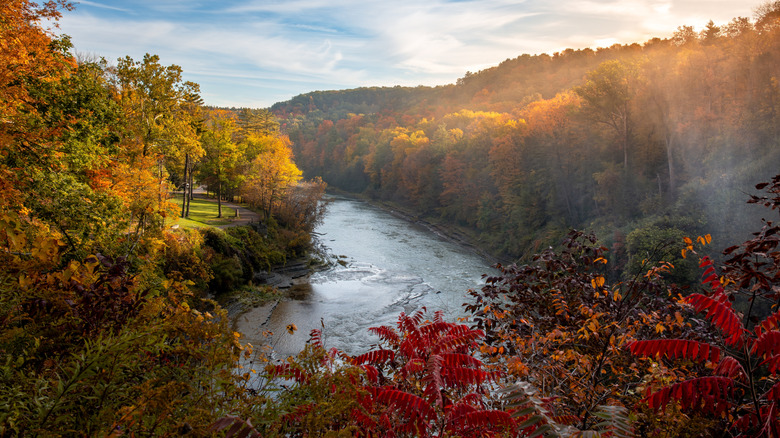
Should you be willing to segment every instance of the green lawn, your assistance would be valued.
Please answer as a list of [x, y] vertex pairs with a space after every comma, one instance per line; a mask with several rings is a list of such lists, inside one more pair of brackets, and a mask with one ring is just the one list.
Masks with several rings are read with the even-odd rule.
[[[229, 224], [235, 213], [234, 209], [223, 205], [222, 210], [222, 218], [218, 220], [217, 215], [218, 207], [216, 202], [207, 201], [200, 198], [193, 198], [190, 204], [189, 218], [179, 218], [171, 224], [177, 224], [181, 227], [189, 228], [215, 226]], [[179, 206], [179, 213], [181, 212], [182, 194], [174, 194], [171, 199]]]

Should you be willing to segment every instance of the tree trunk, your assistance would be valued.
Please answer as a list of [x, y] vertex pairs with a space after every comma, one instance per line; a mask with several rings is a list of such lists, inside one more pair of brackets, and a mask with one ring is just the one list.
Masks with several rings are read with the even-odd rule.
[[623, 114], [623, 125], [622, 129], [623, 145], [624, 170], [628, 173], [628, 145], [630, 133], [629, 120], [629, 111], [627, 105], [625, 103]]
[[674, 169], [673, 160], [673, 133], [667, 132], [666, 137], [666, 150], [668, 167], [669, 177], [669, 196], [670, 202], [674, 202], [675, 193], [676, 189], [676, 185]]
[[186, 211], [188, 191], [188, 175], [189, 159], [189, 155], [185, 153], [184, 176], [183, 198], [182, 205], [182, 209], [181, 216], [182, 218], [186, 217]]
[[222, 207], [221, 186], [221, 182], [220, 180], [217, 184], [217, 189], [216, 193], [218, 205], [218, 214], [217, 218], [222, 218]]
[[194, 191], [193, 182], [193, 166], [191, 162], [188, 176], [189, 180], [188, 179], [189, 189], [189, 195], [187, 199], [186, 216], [184, 217], [189, 217], [190, 205], [191, 201], [193, 197], [193, 189]]

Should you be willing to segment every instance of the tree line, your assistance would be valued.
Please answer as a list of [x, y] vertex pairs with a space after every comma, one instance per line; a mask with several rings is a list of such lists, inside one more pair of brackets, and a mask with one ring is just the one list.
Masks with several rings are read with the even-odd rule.
[[534, 251], [559, 241], [569, 228], [592, 228], [611, 243], [631, 250], [633, 256], [652, 242], [635, 235], [662, 228], [688, 234], [708, 232], [724, 242], [742, 237], [753, 217], [738, 205], [755, 180], [772, 177], [778, 162], [778, 92], [775, 67], [780, 61], [775, 2], [758, 8], [753, 20], [741, 16], [720, 27], [711, 22], [700, 32], [683, 25], [669, 38], [597, 49], [566, 50], [552, 55], [523, 55], [477, 73], [469, 73], [452, 85], [430, 88], [372, 88], [306, 94], [274, 106], [304, 174], [320, 176], [335, 187], [404, 205], [419, 214], [470, 229], [477, 241], [510, 259], [527, 259]]
[[[278, 125], [269, 111], [249, 109], [230, 111], [204, 106], [197, 84], [182, 80], [182, 69], [148, 54], [140, 60], [124, 57], [114, 63], [74, 56], [68, 36], [58, 36], [45, 27], [74, 6], [65, 0], [38, 3], [26, 0], [13, 0], [0, 3], [0, 369], [0, 436], [159, 435], [196, 429], [201, 433], [226, 411], [219, 406], [242, 393], [233, 373], [241, 346], [224, 310], [208, 298], [239, 288], [272, 293], [252, 283], [254, 274], [306, 254], [311, 246], [311, 231], [323, 213], [319, 201], [325, 186], [319, 181], [304, 182], [292, 158], [289, 140], [278, 131]], [[263, 213], [263, 227], [237, 227], [226, 230], [171, 228], [176, 218], [188, 216], [193, 186], [202, 184], [220, 200], [242, 200]], [[173, 193], [189, 189], [180, 204], [174, 203]]]
[[[628, 259], [629, 275], [615, 275], [615, 262], [628, 250], [581, 231], [568, 231], [560, 244], [535, 252], [525, 264], [501, 266], [467, 302], [468, 321], [449, 322], [441, 312], [420, 309], [400, 315], [395, 326], [373, 327], [378, 343], [356, 357], [328, 347], [322, 331], [312, 331], [308, 346], [295, 357], [275, 359], [271, 346], [243, 344], [226, 311], [202, 293], [251, 282], [251, 271], [305, 251], [306, 233], [317, 219], [319, 183], [283, 187], [301, 176], [290, 162], [289, 139], [275, 133], [269, 114], [202, 108], [195, 85], [180, 81], [178, 66], [163, 67], [155, 56], [120, 60], [116, 67], [74, 59], [66, 38], [56, 38], [39, 25], [71, 7], [64, 1], [41, 4], [19, 0], [0, 4], [0, 261], [0, 436], [679, 436], [778, 436], [780, 432], [780, 317], [777, 282], [780, 277], [779, 227], [769, 219], [745, 241], [713, 256], [711, 234], [681, 234], [683, 229], [713, 226], [699, 222], [702, 200], [722, 201], [722, 190], [686, 198], [684, 192], [696, 186], [682, 154], [698, 151], [699, 185], [729, 182], [710, 173], [727, 150], [721, 137], [693, 126], [671, 125], [671, 148], [658, 136], [654, 156], [640, 139], [662, 126], [656, 119], [637, 119], [640, 96], [623, 80], [644, 72], [619, 59], [596, 63], [570, 91], [526, 102], [518, 116], [495, 109], [441, 109], [424, 120], [408, 115], [378, 114], [316, 123], [330, 152], [305, 157], [335, 166], [331, 153], [355, 159], [348, 182], [391, 198], [440, 202], [440, 214], [484, 227], [502, 220], [546, 224], [543, 212], [558, 211], [576, 217], [611, 204], [613, 221], [625, 220], [647, 200], [636, 195], [657, 190], [675, 228], [651, 221], [627, 241], [651, 255]], [[194, 179], [194, 173], [222, 198], [245, 197], [264, 212], [268, 225], [265, 234], [248, 227], [191, 231], [166, 227], [183, 208], [167, 201], [172, 189]], [[743, 144], [773, 156], [756, 138], [773, 138], [772, 95], [763, 94], [768, 64], [750, 64], [750, 88], [757, 115], [700, 111], [684, 115], [710, 121], [722, 136], [742, 134]], [[780, 209], [780, 175], [756, 185], [748, 203], [766, 206], [765, 216]], [[745, 31], [762, 47], [778, 26], [777, 2]], [[712, 89], [709, 103], [697, 93], [694, 108], [724, 109], [736, 104]], [[551, 176], [553, 171], [570, 176], [574, 188], [594, 187], [588, 198], [563, 190]], [[454, 86], [424, 91], [456, 94], [481, 74], [472, 74]], [[692, 152], [682, 139], [694, 131], [709, 141]], [[610, 180], [624, 185], [635, 197], [605, 192]], [[703, 37], [696, 33], [689, 57], [704, 54]], [[337, 93], [320, 93], [307, 110], [314, 121], [316, 102], [326, 102]], [[746, 158], [735, 164], [754, 173], [764, 164]], [[435, 159], [451, 174], [424, 171]], [[391, 99], [397, 89], [370, 90]], [[354, 141], [338, 141], [343, 132], [355, 132]], [[510, 209], [506, 206], [538, 205], [541, 210]], [[719, 46], [730, 40], [711, 29]], [[414, 104], [418, 111], [431, 103], [419, 98]], [[498, 200], [507, 205], [496, 211], [487, 207]], [[636, 170], [657, 170], [656, 180]]]

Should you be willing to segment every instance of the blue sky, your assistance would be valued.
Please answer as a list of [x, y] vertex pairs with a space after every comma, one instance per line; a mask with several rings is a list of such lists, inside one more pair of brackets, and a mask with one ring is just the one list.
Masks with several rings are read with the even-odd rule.
[[754, 8], [762, 2], [746, 0], [286, 0], [83, 0], [76, 2], [76, 11], [64, 12], [59, 32], [70, 35], [76, 51], [87, 56], [98, 55], [112, 62], [125, 55], [140, 60], [146, 52], [159, 55], [165, 65], [176, 64], [184, 68], [184, 79], [199, 83], [205, 103], [220, 106], [265, 107], [309, 91], [354, 88], [364, 86], [405, 86], [449, 84], [469, 71], [476, 72], [522, 54], [552, 53], [568, 48], [603, 47], [618, 43], [644, 42], [652, 37], [668, 37], [681, 25], [692, 25], [699, 31], [710, 19], [722, 25], [739, 16], [752, 18]]

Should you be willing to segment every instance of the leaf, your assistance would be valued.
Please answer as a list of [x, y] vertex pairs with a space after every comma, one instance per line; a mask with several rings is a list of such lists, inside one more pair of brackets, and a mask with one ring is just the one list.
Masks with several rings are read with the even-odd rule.
[[600, 405], [592, 415], [603, 420], [594, 426], [601, 432], [605, 432], [607, 436], [618, 438], [628, 438], [634, 436], [634, 430], [626, 408], [622, 406], [610, 405]]
[[657, 411], [663, 409], [672, 401], [678, 401], [684, 411], [701, 410], [702, 413], [720, 415], [732, 406], [728, 399], [732, 396], [734, 381], [730, 378], [718, 376], [706, 376], [692, 379], [666, 387], [648, 396], [645, 400], [650, 408]]
[[431, 406], [423, 399], [413, 394], [403, 391], [392, 389], [384, 389], [379, 395], [377, 399], [380, 403], [383, 403], [393, 408], [407, 419], [416, 420], [419, 416], [419, 419], [431, 419], [435, 417], [435, 413]]
[[737, 381], [744, 381], [747, 379], [745, 371], [739, 361], [733, 357], [729, 356], [725, 356], [720, 361], [714, 371], [714, 374], [719, 376], [728, 377]]
[[[553, 298], [552, 303], [556, 316], [559, 316], [565, 319], [569, 319], [569, 308], [568, 304], [563, 296], [560, 291], [554, 289], [551, 293]], [[594, 283], [594, 288], [596, 288]]]
[[353, 365], [359, 365], [366, 364], [379, 365], [394, 359], [395, 355], [394, 351], [385, 349], [379, 349], [381, 350], [376, 350], [365, 353], [352, 358], [350, 360]]
[[310, 333], [310, 340], [311, 344], [315, 346], [324, 348], [324, 346], [322, 338], [322, 331], [318, 329], [313, 329]]
[[438, 353], [448, 353], [455, 352], [458, 348], [466, 346], [474, 345], [475, 341], [484, 338], [484, 331], [471, 329], [465, 326], [460, 326], [464, 329], [454, 330], [443, 339], [436, 343], [434, 351]]
[[483, 366], [482, 361], [468, 354], [458, 353], [446, 353], [441, 355], [443, 362], [444, 366], [449, 367], [469, 366], [470, 367], [479, 368]]
[[422, 372], [425, 368], [425, 362], [420, 358], [415, 358], [410, 360], [400, 368], [399, 375], [404, 378], [407, 378], [412, 375], [416, 373]]
[[780, 401], [780, 382], [779, 382], [777, 383], [776, 383], [765, 393], [763, 397], [767, 400], [776, 401], [774, 402]]
[[[572, 434], [567, 432], [570, 428], [565, 426], [557, 425], [553, 420], [544, 405], [543, 401], [536, 396], [537, 391], [529, 382], [518, 382], [499, 391], [502, 395], [502, 399], [507, 405], [512, 417], [524, 420], [518, 427], [526, 437], [547, 436], [567, 436]], [[559, 429], [564, 433], [559, 433]]]
[[458, 435], [465, 436], [471, 436], [462, 432], [472, 429], [476, 429], [483, 433], [487, 430], [513, 427], [515, 424], [509, 413], [497, 410], [476, 410], [472, 409], [457, 416], [453, 416], [446, 428]]
[[706, 284], [710, 286], [712, 291], [716, 295], [725, 294], [723, 287], [717, 276], [712, 260], [707, 256], [703, 256], [699, 267], [706, 268], [702, 275], [702, 284]]
[[755, 332], [758, 337], [765, 331], [780, 329], [780, 311], [777, 311], [766, 318], [759, 324], [755, 328]]
[[419, 327], [423, 320], [426, 309], [424, 306], [422, 309], [416, 311], [413, 315], [409, 316], [402, 312], [399, 317], [399, 320], [397, 324], [399, 329], [403, 332], [412, 332], [417, 331]]
[[442, 376], [447, 385], [453, 387], [462, 387], [470, 385], [479, 385], [489, 380], [491, 375], [487, 372], [478, 369], [457, 367], [447, 368], [441, 371]]
[[723, 294], [717, 294], [712, 297], [696, 293], [687, 297], [685, 301], [693, 305], [697, 312], [707, 311], [705, 317], [711, 321], [726, 337], [725, 341], [729, 346], [736, 347], [741, 346], [743, 341], [742, 337], [745, 330], [741, 321], [732, 308], [727, 296]]
[[309, 381], [311, 377], [309, 373], [297, 367], [292, 366], [289, 364], [280, 364], [272, 367], [271, 374], [277, 377], [291, 378], [300, 383], [305, 383]]
[[377, 369], [377, 368], [372, 365], [360, 365], [360, 368], [363, 369], [366, 373], [366, 377], [369, 382], [373, 384], [377, 384], [378, 383], [378, 379], [379, 373]]
[[441, 390], [444, 385], [444, 380], [442, 376], [442, 370], [443, 358], [439, 355], [433, 354], [428, 359], [426, 366], [426, 370], [427, 372], [425, 378], [427, 384], [424, 391], [429, 400], [435, 400], [437, 406], [443, 407], [443, 399]]
[[672, 359], [682, 358], [702, 362], [709, 360], [710, 362], [717, 363], [720, 357], [721, 351], [719, 348], [706, 343], [695, 341], [679, 339], [662, 339], [660, 340], [652, 340], [634, 341], [627, 344], [627, 348], [635, 355], [642, 357], [656, 357], [660, 356]]
[[773, 330], [763, 332], [754, 342], [752, 350], [751, 348], [751, 353], [764, 357], [780, 354], [780, 331]]
[[758, 365], [767, 365], [770, 373], [772, 376], [776, 376], [780, 370], [780, 354], [776, 354], [769, 357], [763, 361]]
[[383, 340], [388, 342], [392, 345], [396, 345], [400, 342], [400, 338], [397, 332], [393, 328], [386, 326], [379, 327], [373, 327], [369, 328], [369, 331], [379, 336]]

